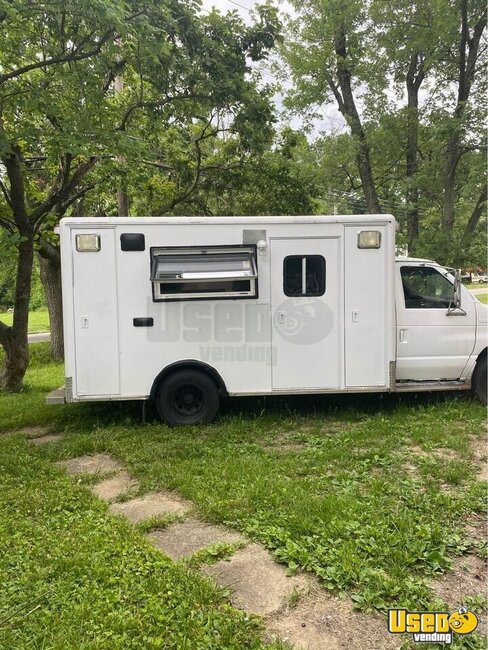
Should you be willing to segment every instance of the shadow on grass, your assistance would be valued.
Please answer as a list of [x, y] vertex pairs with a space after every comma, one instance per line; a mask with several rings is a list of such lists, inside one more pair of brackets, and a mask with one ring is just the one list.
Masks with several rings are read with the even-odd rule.
[[[345, 420], [355, 420], [368, 415], [383, 414], [393, 414], [397, 411], [405, 408], [412, 409], [451, 404], [454, 400], [465, 403], [472, 400], [470, 393], [460, 394], [447, 392], [396, 394], [346, 394], [244, 397], [223, 397], [216, 423], [223, 422], [229, 418], [240, 417], [255, 419], [265, 416], [279, 418], [286, 416], [301, 418], [314, 417], [339, 417]], [[115, 424], [130, 420], [135, 426], [142, 425], [142, 401], [121, 401], [119, 402], [87, 403], [77, 407], [83, 409], [83, 419], [96, 423]], [[146, 406], [146, 424], [154, 425], [160, 421], [154, 401], [149, 400]]]

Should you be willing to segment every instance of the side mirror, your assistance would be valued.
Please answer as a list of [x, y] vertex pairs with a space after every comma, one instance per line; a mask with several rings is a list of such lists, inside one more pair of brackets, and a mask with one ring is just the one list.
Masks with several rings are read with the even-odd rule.
[[461, 271], [458, 269], [448, 269], [454, 276], [453, 292], [452, 297], [447, 313], [448, 316], [453, 315], [466, 315], [465, 311], [461, 306]]
[[453, 304], [455, 308], [461, 308], [461, 283], [462, 285], [461, 276], [461, 269], [456, 269], [454, 273], [454, 287]]

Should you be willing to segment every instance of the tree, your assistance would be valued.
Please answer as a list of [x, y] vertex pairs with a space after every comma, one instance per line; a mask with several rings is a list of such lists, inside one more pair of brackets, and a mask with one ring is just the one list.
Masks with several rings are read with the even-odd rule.
[[[340, 185], [335, 191], [342, 192], [343, 201], [358, 206], [358, 180], [366, 210], [394, 211], [406, 231], [405, 236], [411, 251], [425, 249], [422, 237], [435, 238], [438, 250], [446, 260], [454, 258], [453, 249], [459, 246], [468, 256], [472, 229], [477, 227], [484, 209], [486, 171], [480, 168], [478, 177], [468, 173], [464, 162], [477, 165], [475, 153], [483, 149], [483, 122], [486, 111], [486, 81], [477, 73], [487, 49], [483, 39], [486, 22], [486, 7], [478, 0], [416, 0], [412, 3], [378, 0], [366, 3], [307, 0], [305, 4], [295, 3], [298, 17], [289, 23], [290, 38], [284, 49], [284, 56], [294, 75], [295, 87], [289, 94], [289, 105], [296, 110], [308, 109], [313, 114], [320, 114], [322, 105], [335, 101], [346, 120], [354, 147], [340, 151], [336, 146], [339, 140], [335, 134], [327, 136], [333, 157], [329, 170], [337, 159], [342, 161], [342, 168], [333, 173]], [[345, 151], [354, 156], [356, 171], [344, 159]], [[467, 187], [460, 179], [468, 179]]]
[[[32, 267], [35, 248], [49, 261], [43, 268], [44, 280], [59, 273], [59, 255], [51, 238], [52, 228], [61, 216], [74, 209], [103, 180], [103, 174], [124, 176], [119, 159], [154, 157], [143, 136], [136, 138], [132, 132], [135, 122], [144, 115], [167, 126], [172, 122], [190, 123], [196, 116], [243, 102], [252, 84], [244, 77], [248, 70], [247, 59], [260, 60], [273, 45], [278, 26], [275, 11], [266, 7], [260, 10], [257, 24], [246, 28], [235, 14], [227, 18], [215, 12], [204, 18], [197, 15], [195, 3], [170, 0], [166, 5], [154, 0], [143, 4], [117, 1], [96, 3], [79, 0], [67, 8], [63, 5], [0, 2], [0, 19], [3, 23], [7, 54], [0, 61], [0, 107], [0, 158], [5, 170], [1, 183], [3, 201], [0, 207], [0, 223], [18, 248], [13, 327], [0, 325], [0, 341], [6, 352], [6, 362], [0, 381], [8, 390], [20, 390], [28, 360], [27, 325]], [[113, 92], [115, 78], [124, 73], [124, 88], [118, 93]]]
[[350, 130], [356, 146], [356, 160], [367, 209], [372, 213], [381, 212], [371, 163], [369, 138], [357, 106], [355, 91], [364, 78], [363, 60], [364, 48], [363, 35], [366, 5], [358, 0], [328, 0], [324, 2], [308, 0], [304, 3], [297, 0], [292, 3], [299, 17], [290, 23], [291, 38], [287, 41], [282, 51], [292, 71], [296, 90], [291, 93], [290, 104], [298, 107], [327, 103], [333, 97]]
[[[482, 37], [486, 27], [487, 17], [486, 3], [475, 0], [471, 3], [466, 0], [459, 0], [459, 11], [460, 35], [457, 40], [458, 50], [457, 55], [450, 51], [449, 57], [457, 70], [457, 94], [455, 106], [448, 126], [447, 147], [447, 152], [445, 164], [442, 227], [447, 234], [453, 230], [455, 216], [456, 178], [457, 167], [463, 152], [462, 142], [469, 127], [469, 102], [476, 76], [480, 56], [486, 51], [486, 47], [482, 45]], [[485, 192], [481, 196], [487, 196]]]

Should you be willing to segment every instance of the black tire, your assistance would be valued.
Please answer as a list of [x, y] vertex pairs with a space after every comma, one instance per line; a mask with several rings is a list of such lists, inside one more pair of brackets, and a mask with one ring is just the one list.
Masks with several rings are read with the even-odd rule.
[[219, 393], [215, 382], [206, 374], [197, 370], [189, 369], [176, 370], [163, 379], [157, 391], [156, 398], [157, 409], [161, 419], [171, 426], [202, 424], [212, 421], [216, 415], [219, 407]]
[[486, 406], [488, 401], [487, 396], [487, 355], [485, 354], [476, 364], [473, 374], [472, 381], [472, 389], [475, 396]]

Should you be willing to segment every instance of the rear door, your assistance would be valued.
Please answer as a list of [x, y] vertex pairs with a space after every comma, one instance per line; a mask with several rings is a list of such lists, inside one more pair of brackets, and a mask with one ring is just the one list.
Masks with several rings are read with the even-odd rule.
[[[119, 345], [117, 309], [117, 283], [115, 249], [115, 230], [111, 228], [97, 228], [92, 230], [82, 229], [72, 229], [73, 281], [75, 357], [75, 395], [80, 396], [116, 396], [120, 394], [119, 377]], [[92, 235], [98, 237], [97, 244], [98, 250], [84, 246], [87, 239], [77, 239], [77, 236]]]
[[[389, 269], [385, 226], [374, 226], [374, 230], [368, 232], [364, 227], [346, 226], [344, 242], [345, 254], [345, 314], [344, 319], [345, 341], [345, 387], [386, 387], [389, 382], [389, 361], [387, 357], [388, 314], [387, 285]], [[379, 233], [378, 247], [360, 248], [358, 238], [361, 232]]]
[[271, 290], [272, 334], [272, 388], [276, 390], [317, 389], [338, 388], [340, 384], [341, 356], [341, 316], [339, 305], [339, 238], [294, 238], [290, 239], [271, 239]]

